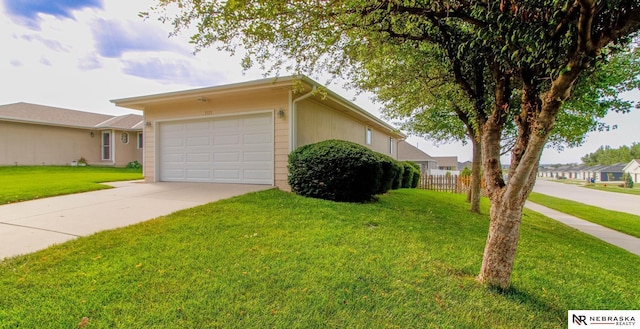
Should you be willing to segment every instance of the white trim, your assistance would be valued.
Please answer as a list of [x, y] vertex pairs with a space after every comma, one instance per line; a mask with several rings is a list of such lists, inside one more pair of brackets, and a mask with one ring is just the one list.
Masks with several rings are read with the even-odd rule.
[[[100, 147], [101, 161], [114, 161], [114, 135], [114, 131], [112, 130], [102, 130], [101, 133], [101, 142]], [[109, 134], [109, 157], [107, 158], [104, 157], [105, 153], [105, 134], [109, 133], [107, 134]]]
[[365, 139], [365, 145], [373, 145], [373, 130], [370, 126], [366, 125], [365, 128], [365, 136], [364, 141]]
[[136, 149], [143, 149], [144, 147], [144, 137], [143, 132], [137, 132], [136, 137]]

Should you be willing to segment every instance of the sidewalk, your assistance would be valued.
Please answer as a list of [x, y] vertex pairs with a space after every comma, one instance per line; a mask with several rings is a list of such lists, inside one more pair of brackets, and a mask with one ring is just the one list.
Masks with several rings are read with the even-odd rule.
[[588, 234], [640, 256], [640, 239], [590, 222], [578, 218], [570, 215], [565, 214], [549, 208], [527, 201], [524, 207], [542, 214], [548, 217], [563, 223], [580, 231]]

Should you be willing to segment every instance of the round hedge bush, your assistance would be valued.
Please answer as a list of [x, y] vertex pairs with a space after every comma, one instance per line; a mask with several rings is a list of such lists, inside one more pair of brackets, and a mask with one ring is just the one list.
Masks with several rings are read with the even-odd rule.
[[380, 155], [364, 146], [350, 142], [338, 140], [329, 140], [303, 146], [289, 154], [289, 171], [288, 182], [294, 192], [304, 196], [336, 201], [362, 202], [372, 199], [374, 195], [380, 192], [383, 173], [383, 167]]
[[389, 156], [379, 153], [378, 154], [383, 172], [381, 178], [378, 190], [376, 194], [383, 194], [392, 189], [394, 182], [400, 174], [401, 169], [397, 161]]

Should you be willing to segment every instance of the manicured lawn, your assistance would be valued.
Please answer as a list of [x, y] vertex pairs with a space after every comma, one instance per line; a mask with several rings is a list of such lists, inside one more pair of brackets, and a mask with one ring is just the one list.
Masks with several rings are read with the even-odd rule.
[[634, 184], [634, 188], [630, 188], [620, 187], [617, 185], [621, 183], [608, 184], [602, 183], [601, 183], [594, 184], [587, 184], [582, 187], [598, 190], [610, 192], [622, 193], [627, 194], [640, 195], [640, 188], [636, 188]]
[[0, 168], [0, 205], [3, 204], [59, 195], [109, 188], [111, 187], [99, 183], [117, 181], [141, 179], [143, 177], [140, 169], [130, 169], [106, 167], [97, 167], [89, 166], [85, 167], [57, 166], [9, 166]]
[[534, 192], [530, 194], [528, 200], [558, 211], [598, 224], [615, 230], [624, 233], [640, 238], [640, 216], [631, 214], [603, 209], [598, 207], [592, 206], [577, 202], [554, 197]]
[[74, 328], [86, 316], [89, 322], [87, 328], [565, 328], [568, 309], [636, 309], [640, 302], [640, 287], [637, 276], [640, 271], [640, 258], [532, 212], [525, 212], [511, 291], [503, 292], [487, 289], [474, 280], [479, 270], [488, 224], [488, 216], [469, 214], [463, 195], [417, 190], [398, 190], [382, 196], [378, 203], [360, 204], [338, 203], [304, 198], [276, 190], [268, 190], [197, 207], [126, 228], [103, 232], [0, 263], [0, 327], [49, 328]]

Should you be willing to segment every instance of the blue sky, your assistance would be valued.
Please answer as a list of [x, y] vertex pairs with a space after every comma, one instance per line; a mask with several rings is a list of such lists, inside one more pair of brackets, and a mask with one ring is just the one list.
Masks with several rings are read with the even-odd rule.
[[[0, 43], [3, 49], [0, 54], [0, 104], [26, 102], [101, 113], [114, 114], [132, 113], [126, 109], [117, 108], [108, 100], [238, 82], [262, 78], [262, 71], [254, 70], [243, 73], [239, 58], [209, 48], [194, 55], [186, 34], [169, 38], [170, 27], [152, 19], [144, 20], [137, 15], [140, 11], [148, 11], [154, 0], [0, 0]], [[609, 116], [606, 121], [619, 127], [615, 132], [590, 134], [584, 147], [562, 151], [546, 150], [541, 158], [543, 163], [562, 163], [579, 162], [581, 157], [596, 150], [600, 145], [621, 146], [640, 141], [640, 111], [636, 110], [631, 114]], [[470, 147], [456, 144], [435, 146], [433, 142], [412, 136], [408, 141], [433, 156], [457, 155], [460, 161], [470, 160], [471, 155]], [[373, 104], [366, 94], [356, 97], [354, 103], [378, 116], [379, 105]], [[329, 88], [349, 99], [354, 99], [355, 92], [341, 89], [338, 82]], [[636, 92], [628, 96], [640, 100], [640, 93]], [[322, 77], [312, 77], [322, 82]]]

